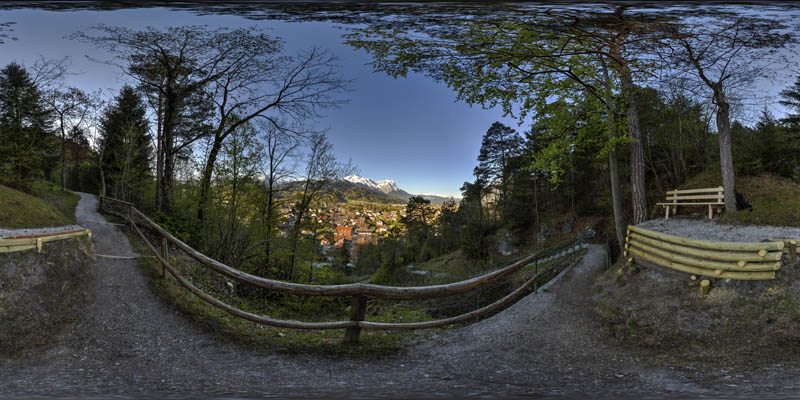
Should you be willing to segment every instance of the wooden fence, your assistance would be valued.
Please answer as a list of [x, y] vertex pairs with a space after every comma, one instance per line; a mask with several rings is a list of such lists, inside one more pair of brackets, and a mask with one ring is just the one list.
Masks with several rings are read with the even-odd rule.
[[6, 253], [26, 250], [36, 248], [38, 253], [42, 251], [44, 243], [53, 241], [66, 239], [79, 236], [88, 235], [91, 239], [91, 232], [87, 229], [79, 229], [56, 232], [50, 232], [25, 235], [15, 235], [3, 238], [0, 238], [0, 253]]
[[[582, 247], [586, 239], [579, 235], [576, 239], [557, 248], [530, 255], [501, 269], [473, 278], [458, 282], [433, 286], [403, 287], [384, 286], [364, 283], [333, 285], [300, 284], [267, 279], [238, 270], [215, 260], [195, 250], [154, 222], [130, 203], [99, 195], [101, 209], [104, 201], [117, 203], [127, 207], [127, 212], [119, 214], [128, 221], [162, 265], [162, 276], [167, 271], [184, 287], [207, 303], [240, 318], [265, 325], [296, 329], [346, 329], [344, 341], [352, 343], [357, 342], [362, 329], [389, 330], [402, 330], [435, 328], [469, 320], [500, 309], [512, 303], [537, 283], [538, 279], [559, 263], [551, 263], [549, 268], [538, 271], [538, 260], [556, 255], [571, 254], [574, 261], [577, 250]], [[256, 287], [297, 295], [328, 296], [352, 296], [352, 302], [349, 320], [326, 322], [308, 322], [278, 319], [246, 312], [211, 296], [184, 278], [168, 260], [168, 243], [173, 245], [200, 263], [225, 276]], [[527, 266], [533, 266], [535, 272], [521, 286], [502, 298], [484, 307], [453, 317], [430, 321], [406, 323], [393, 323], [365, 321], [367, 299], [423, 300], [457, 295], [497, 281], [522, 269]], [[160, 250], [152, 245], [135, 222], [136, 217], [160, 236]]]
[[743, 280], [757, 280], [774, 279], [776, 272], [781, 266], [781, 260], [785, 243], [779, 240], [766, 242], [722, 242], [692, 239], [656, 232], [629, 225], [628, 229], [624, 255], [641, 258], [659, 265], [695, 275]]

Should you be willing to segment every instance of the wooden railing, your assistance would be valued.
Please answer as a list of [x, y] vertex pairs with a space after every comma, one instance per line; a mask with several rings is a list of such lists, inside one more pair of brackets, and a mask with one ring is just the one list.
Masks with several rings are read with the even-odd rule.
[[[401, 330], [435, 328], [472, 319], [505, 307], [520, 297], [552, 268], [538, 269], [538, 260], [560, 254], [572, 254], [574, 260], [576, 249], [582, 246], [586, 239], [581, 236], [558, 248], [530, 255], [501, 269], [473, 278], [449, 284], [413, 287], [398, 287], [359, 283], [336, 285], [323, 285], [303, 284], [279, 281], [256, 276], [233, 268], [202, 254], [171, 234], [140, 211], [131, 203], [99, 195], [101, 209], [104, 201], [113, 202], [127, 206], [127, 212], [118, 215], [126, 218], [158, 260], [162, 267], [162, 276], [167, 271], [183, 286], [202, 300], [237, 317], [264, 325], [296, 329], [346, 329], [344, 341], [353, 343], [358, 341], [362, 329], [389, 330]], [[246, 312], [209, 295], [186, 279], [169, 263], [167, 247], [170, 243], [198, 262], [225, 276], [256, 287], [297, 295], [328, 296], [352, 296], [352, 303], [349, 321], [309, 322], [278, 319]], [[448, 318], [430, 321], [406, 323], [390, 323], [365, 321], [367, 299], [419, 300], [446, 297], [460, 294], [497, 281], [521, 270], [527, 266], [534, 266], [534, 273], [521, 286], [502, 298], [486, 306], [464, 314]], [[135, 222], [136, 217], [161, 237], [160, 250], [153, 246]]]
[[79, 236], [88, 235], [91, 239], [91, 232], [87, 229], [78, 229], [56, 232], [48, 232], [35, 234], [17, 235], [0, 238], [0, 253], [6, 253], [26, 250], [36, 248], [38, 253], [42, 251], [44, 243], [53, 241], [66, 239]]
[[754, 280], [775, 279], [775, 271], [780, 269], [784, 246], [784, 241], [758, 242], [722, 242], [692, 239], [656, 232], [629, 225], [628, 229], [624, 255], [640, 258], [665, 267], [692, 274], [712, 277], [745, 280]]

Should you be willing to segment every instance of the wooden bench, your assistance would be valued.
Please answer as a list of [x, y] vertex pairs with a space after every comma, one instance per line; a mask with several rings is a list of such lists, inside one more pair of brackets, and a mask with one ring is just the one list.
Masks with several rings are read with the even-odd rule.
[[724, 192], [723, 187], [719, 187], [681, 190], [677, 190], [667, 191], [666, 196], [666, 202], [656, 204], [664, 207], [666, 211], [665, 218], [669, 219], [670, 211], [675, 216], [678, 206], [704, 206], [708, 207], [708, 215], [709, 219], [713, 219], [713, 214], [715, 210], [718, 214], [724, 205]]

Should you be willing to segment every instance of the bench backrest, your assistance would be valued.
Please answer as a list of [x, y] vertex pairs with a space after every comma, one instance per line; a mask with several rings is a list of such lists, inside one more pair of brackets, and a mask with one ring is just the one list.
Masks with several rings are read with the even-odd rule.
[[685, 200], [703, 200], [706, 202], [715, 202], [724, 203], [724, 191], [723, 187], [719, 186], [719, 187], [694, 189], [666, 191], [666, 200], [668, 201], [675, 202]]

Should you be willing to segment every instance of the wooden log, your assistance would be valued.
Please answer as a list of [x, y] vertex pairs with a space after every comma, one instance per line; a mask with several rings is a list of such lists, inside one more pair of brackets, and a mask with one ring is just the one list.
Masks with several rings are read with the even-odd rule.
[[0, 253], [8, 253], [22, 251], [26, 250], [33, 249], [37, 246], [34, 245], [26, 244], [23, 244], [19, 245], [9, 245], [11, 246], [0, 245]]
[[715, 270], [717, 269], [729, 271], [772, 271], [780, 269], [781, 263], [773, 261], [765, 263], [752, 263], [745, 267], [740, 267], [737, 263], [706, 260], [688, 255], [677, 254], [666, 251], [653, 246], [635, 241], [631, 241], [632, 246], [665, 259], [688, 265]]
[[668, 250], [672, 252], [695, 257], [721, 261], [737, 262], [742, 261], [758, 262], [777, 261], [781, 260], [782, 254], [780, 251], [771, 252], [764, 256], [760, 256], [755, 252], [734, 252], [724, 251], [706, 250], [675, 244], [654, 239], [634, 233], [631, 236], [631, 240], [638, 242], [647, 244], [664, 250]]
[[355, 321], [356, 326], [347, 328], [344, 337], [344, 342], [351, 344], [357, 343], [361, 332], [361, 327], [357, 324], [365, 319], [367, 298], [363, 296], [353, 296], [350, 315], [350, 321]]
[[763, 249], [761, 250], [759, 250], [758, 253], [759, 256], [764, 257], [767, 255], [767, 250]]
[[630, 251], [635, 255], [643, 259], [665, 267], [692, 274], [719, 278], [743, 280], [767, 280], [775, 278], [775, 272], [771, 271], [767, 272], [763, 271], [746, 272], [742, 271], [724, 271], [718, 276], [714, 275], [713, 270], [689, 266], [668, 260], [652, 255], [633, 247]]
[[8, 238], [0, 239], [0, 246], [32, 245], [36, 245], [37, 239], [41, 239], [42, 243], [45, 243], [53, 241], [66, 239], [79, 236], [86, 235], [90, 233], [87, 229], [72, 231], [68, 231], [68, 233], [60, 233], [62, 232], [47, 234], [49, 235], [40, 236], [17, 238], [12, 237]]
[[691, 275], [691, 278], [689, 278], [693, 281], [697, 280], [697, 276], [695, 275]]
[[6, 237], [0, 240], [24, 239], [31, 238], [42, 238], [56, 236], [60, 236], [74, 234], [85, 234], [89, 231], [86, 229], [78, 229], [74, 230], [71, 230], [55, 232], [49, 232], [36, 234], [22, 235], [14, 235]]
[[528, 289], [543, 275], [547, 273], [554, 267], [550, 267], [542, 271], [527, 281], [520, 287], [499, 300], [482, 308], [457, 316], [452, 317], [439, 320], [410, 323], [385, 323], [366, 321], [359, 322], [359, 326], [366, 329], [387, 330], [403, 330], [436, 328], [476, 318], [488, 313], [501, 309], [525, 294]]
[[712, 241], [692, 239], [657, 232], [634, 226], [629, 226], [630, 230], [645, 236], [658, 239], [672, 243], [701, 248], [715, 250], [748, 251], [755, 251], [764, 250], [771, 251], [783, 249], [784, 245], [783, 241], [767, 242], [730, 242]]
[[[160, 245], [161, 257], [166, 260], [169, 260], [168, 249], [168, 243], [167, 239], [163, 235], [161, 238]], [[163, 266], [162, 264], [161, 276], [164, 277], [165, 275], [165, 271]]]
[[701, 281], [699, 288], [699, 296], [703, 297], [708, 295], [710, 291], [710, 281], [706, 279], [705, 279]]
[[43, 245], [42, 238], [36, 238], [35, 241], [36, 241], [36, 245], [37, 253], [41, 253]]
[[425, 299], [450, 296], [466, 292], [482, 285], [489, 284], [518, 271], [540, 256], [536, 253], [501, 269], [467, 280], [448, 284], [419, 287], [397, 287], [358, 283], [337, 285], [315, 285], [301, 284], [272, 280], [249, 274], [230, 267], [207, 256], [197, 251], [172, 235], [134, 207], [133, 212], [138, 215], [147, 225], [169, 240], [174, 246], [184, 251], [191, 257], [218, 272], [230, 278], [266, 289], [301, 295], [332, 296], [350, 296], [363, 295], [370, 298], [389, 299]]
[[349, 321], [319, 322], [306, 322], [290, 320], [282, 320], [254, 314], [244, 311], [221, 301], [206, 293], [181, 276], [174, 267], [169, 264], [168, 261], [162, 258], [159, 251], [150, 243], [135, 223], [131, 224], [147, 246], [158, 260], [175, 279], [183, 286], [196, 296], [207, 303], [237, 317], [264, 325], [286, 328], [299, 329], [339, 329], [357, 326], [357, 322]]
[[741, 260], [737, 262], [737, 265], [740, 267], [745, 267], [747, 265], [747, 261], [743, 260]]

